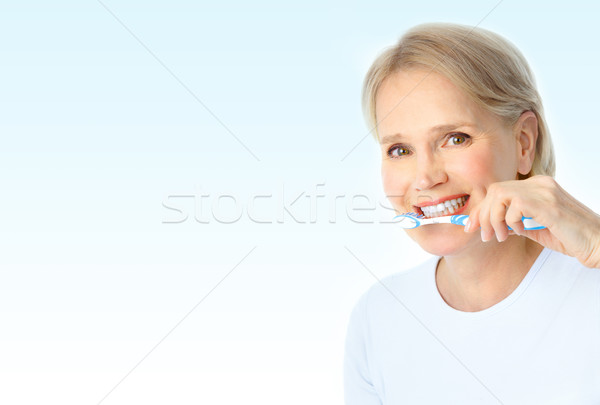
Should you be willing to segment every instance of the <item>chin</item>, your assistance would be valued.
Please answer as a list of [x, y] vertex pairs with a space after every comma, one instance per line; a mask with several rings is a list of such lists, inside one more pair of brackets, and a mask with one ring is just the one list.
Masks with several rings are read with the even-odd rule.
[[431, 254], [437, 256], [451, 256], [459, 253], [468, 247], [469, 242], [473, 235], [465, 233], [462, 227], [451, 224], [436, 224], [424, 226], [406, 232], [422, 249]]

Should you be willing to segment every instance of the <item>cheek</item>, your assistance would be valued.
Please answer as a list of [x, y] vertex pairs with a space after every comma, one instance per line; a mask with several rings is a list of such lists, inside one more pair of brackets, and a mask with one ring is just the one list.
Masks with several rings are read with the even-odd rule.
[[383, 187], [385, 194], [394, 207], [404, 210], [407, 208], [403, 207], [405, 196], [409, 188], [410, 181], [406, 175], [403, 175], [399, 168], [395, 167], [393, 168], [383, 163], [381, 172]]
[[502, 175], [498, 169], [498, 168], [502, 168], [502, 164], [499, 165], [495, 160], [495, 155], [486, 151], [473, 152], [463, 155], [461, 159], [457, 159], [452, 162], [452, 164], [447, 166], [449, 172], [460, 177], [461, 178], [466, 179], [473, 184], [486, 185], [489, 183], [497, 181]]

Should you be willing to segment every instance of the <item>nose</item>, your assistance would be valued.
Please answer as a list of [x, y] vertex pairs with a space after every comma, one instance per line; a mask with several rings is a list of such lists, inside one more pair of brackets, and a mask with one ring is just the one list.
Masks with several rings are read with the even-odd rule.
[[418, 155], [416, 159], [416, 164], [414, 182], [413, 181], [414, 187], [417, 191], [427, 190], [432, 188], [447, 181], [447, 174], [444, 168], [443, 162], [439, 159], [436, 159], [432, 153], [425, 152]]

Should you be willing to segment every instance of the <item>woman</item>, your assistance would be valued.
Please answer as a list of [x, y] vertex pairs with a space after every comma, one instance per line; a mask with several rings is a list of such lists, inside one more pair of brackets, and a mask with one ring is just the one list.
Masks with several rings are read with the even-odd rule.
[[[486, 30], [452, 24], [422, 24], [408, 31], [396, 46], [379, 55], [367, 75], [362, 93], [365, 111], [381, 146], [383, 185], [397, 213], [413, 212], [431, 217], [459, 213], [470, 215], [468, 227], [439, 223], [407, 230], [408, 235], [434, 257], [417, 267], [381, 280], [362, 296], [350, 317], [344, 362], [346, 404], [600, 404], [600, 217], [565, 192], [555, 181], [553, 148], [532, 73], [521, 53], [507, 40]], [[524, 231], [521, 220], [523, 216], [531, 217], [547, 229]]]

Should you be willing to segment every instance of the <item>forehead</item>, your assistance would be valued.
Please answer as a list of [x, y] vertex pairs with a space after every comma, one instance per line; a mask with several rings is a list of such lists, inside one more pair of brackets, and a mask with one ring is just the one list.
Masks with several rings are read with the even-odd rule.
[[445, 77], [437, 73], [424, 70], [402, 70], [394, 73], [384, 80], [380, 87], [376, 97], [376, 115], [379, 122], [378, 130], [381, 135], [385, 135], [398, 132], [415, 134], [429, 131], [431, 127], [459, 122], [468, 122], [481, 126], [485, 126], [486, 122], [495, 118], [473, 102], [468, 96]]

